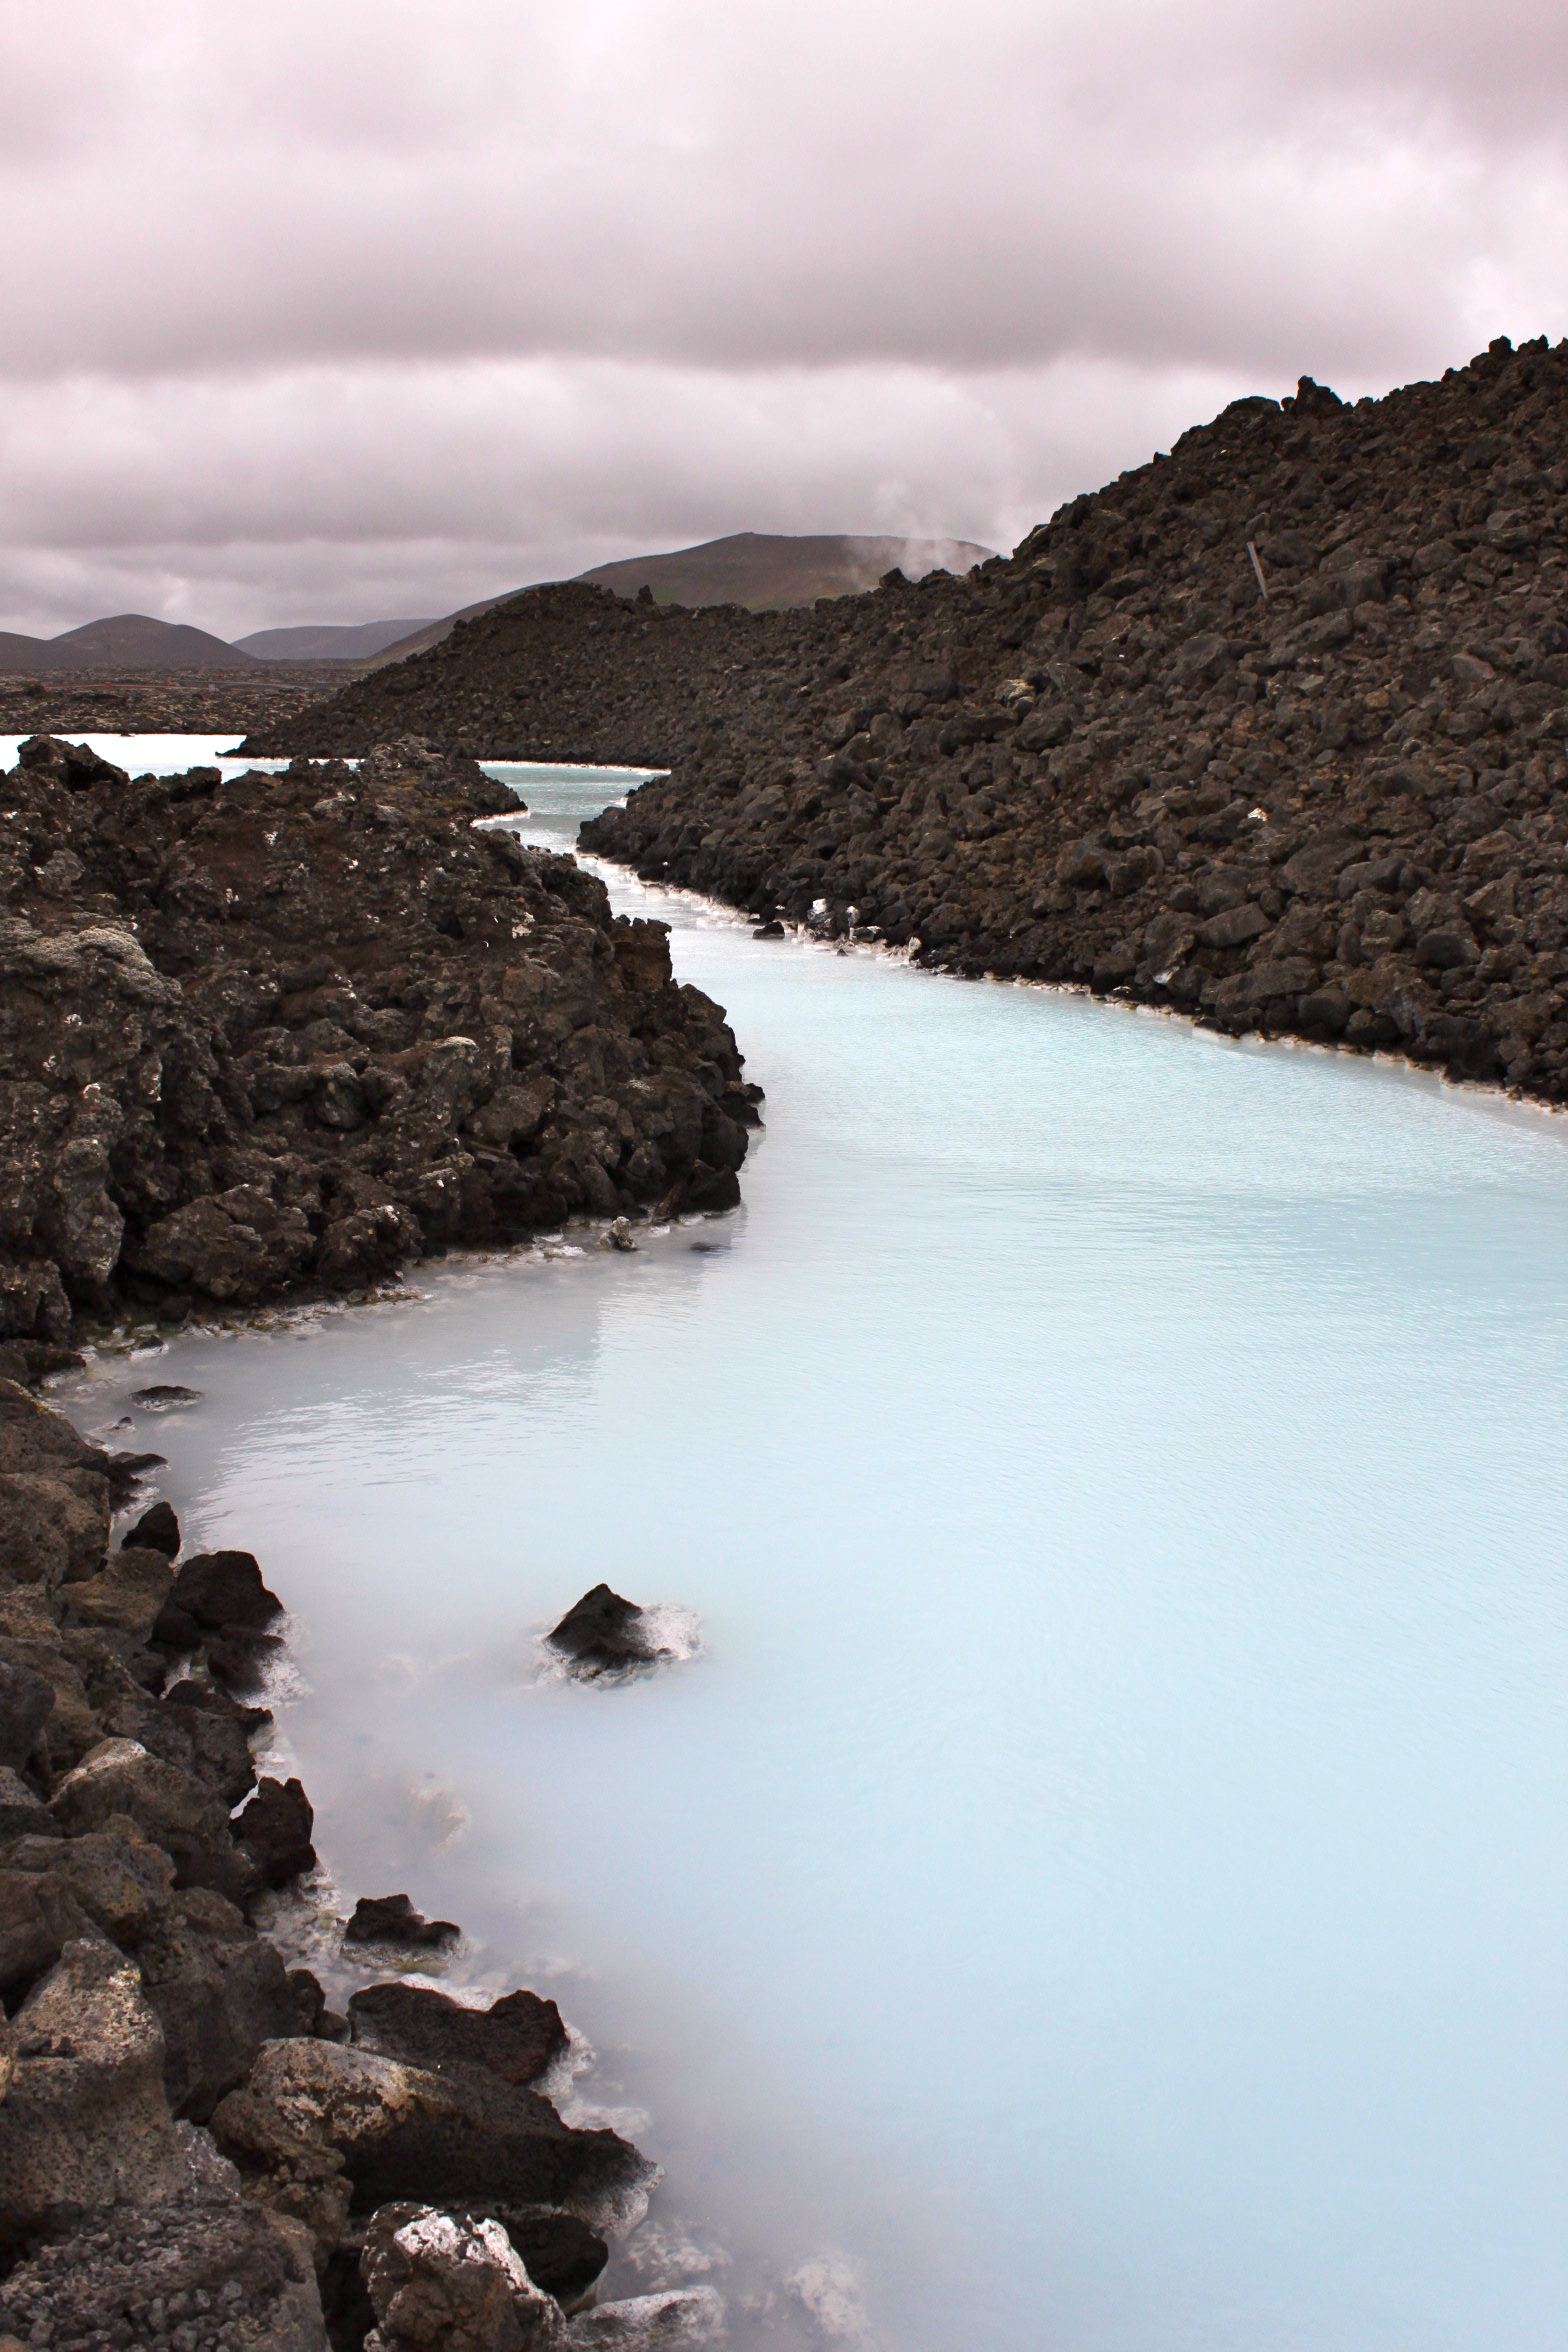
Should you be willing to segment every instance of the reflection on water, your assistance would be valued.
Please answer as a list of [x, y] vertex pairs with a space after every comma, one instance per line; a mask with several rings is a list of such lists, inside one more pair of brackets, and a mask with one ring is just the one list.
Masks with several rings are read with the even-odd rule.
[[[283, 1727], [318, 1808], [318, 1842], [348, 1895], [406, 1887], [422, 1909], [464, 1920], [478, 1973], [552, 1989], [598, 2053], [577, 2097], [631, 2116], [668, 2177], [618, 2270], [626, 2287], [708, 2275], [729, 2297], [737, 2345], [1085, 2352], [1556, 2352], [1568, 2318], [1561, 2218], [1568, 2156], [1562, 1435], [1568, 1403], [1568, 1139], [1558, 1122], [1320, 1053], [1238, 1049], [1075, 998], [926, 978], [882, 960], [781, 942], [619, 881], [619, 903], [672, 920], [678, 970], [726, 1003], [769, 1106], [739, 1215], [644, 1238], [641, 1248], [427, 1274], [418, 1304], [327, 1317], [304, 1334], [181, 1341], [156, 1367], [205, 1399], [120, 1441], [157, 1444], [193, 1536], [250, 1544], [297, 1613], [301, 1695]], [[577, 1685], [548, 1669], [537, 1635], [596, 1581], [698, 1613], [701, 1654], [616, 1688]], [[605, 784], [533, 775], [529, 831], [569, 833]], [[78, 1409], [102, 1428], [148, 1372], [100, 1365]]]

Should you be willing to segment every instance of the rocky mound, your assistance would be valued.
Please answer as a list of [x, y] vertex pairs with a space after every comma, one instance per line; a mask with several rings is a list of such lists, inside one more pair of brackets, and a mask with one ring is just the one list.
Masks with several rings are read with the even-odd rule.
[[523, 848], [511, 830], [476, 830], [474, 819], [517, 804], [469, 763], [444, 761], [415, 744], [383, 748], [356, 770], [298, 764], [284, 776], [129, 778], [88, 751], [34, 738], [7, 783], [0, 871], [0, 1341], [59, 1347], [80, 1315], [105, 1317], [129, 1300], [177, 1317], [202, 1300], [234, 1305], [307, 1291], [353, 1292], [425, 1250], [515, 1239], [578, 1212], [731, 1205], [754, 1109], [721, 1008], [672, 980], [665, 927], [612, 919], [604, 888], [567, 858]]
[[1443, 379], [1349, 406], [1305, 378], [1293, 400], [1242, 399], [1149, 464], [1066, 506], [1003, 562], [798, 613], [626, 609], [577, 587], [514, 598], [399, 672], [360, 684], [280, 731], [285, 743], [349, 750], [412, 723], [443, 741], [501, 753], [669, 764], [673, 770], [585, 829], [585, 844], [654, 878], [701, 888], [747, 907], [885, 938], [959, 971], [1072, 982], [1173, 1007], [1219, 1026], [1378, 1047], [1557, 1102], [1568, 1092], [1568, 535], [1568, 346], [1501, 342]]
[[645, 587], [656, 603], [694, 606], [730, 603], [761, 609], [806, 606], [823, 596], [832, 597], [868, 591], [895, 564], [914, 579], [939, 568], [957, 573], [989, 558], [993, 550], [970, 542], [841, 535], [804, 536], [745, 532], [669, 553], [618, 560], [591, 568], [576, 577], [632, 598]]

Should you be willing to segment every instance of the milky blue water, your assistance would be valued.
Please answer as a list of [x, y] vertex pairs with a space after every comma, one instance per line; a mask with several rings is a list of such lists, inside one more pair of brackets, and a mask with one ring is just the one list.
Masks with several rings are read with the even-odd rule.
[[[72, 1406], [98, 1429], [152, 1376], [204, 1392], [187, 1414], [133, 1417], [118, 1442], [158, 1444], [192, 1534], [249, 1545], [293, 1606], [304, 1694], [279, 1719], [318, 1809], [318, 1844], [346, 1895], [402, 1888], [469, 1929], [471, 1973], [552, 1989], [599, 2054], [579, 2096], [630, 2116], [667, 2178], [614, 2275], [625, 2286], [705, 2274], [729, 2297], [734, 2344], [915, 2352], [1558, 2352], [1568, 2331], [1568, 1840], [1568, 1477], [1568, 1126], [1364, 1061], [1218, 1044], [1178, 1025], [1048, 992], [954, 982], [801, 942], [761, 943], [714, 911], [617, 881], [617, 902], [672, 922], [677, 970], [724, 1002], [769, 1102], [738, 1215], [678, 1226], [639, 1247], [423, 1273], [419, 1301], [97, 1365]], [[584, 1688], [547, 1677], [537, 1632], [594, 1581], [698, 1614], [701, 1654], [627, 1688]], [[606, 783], [531, 773], [532, 834], [564, 839]]]

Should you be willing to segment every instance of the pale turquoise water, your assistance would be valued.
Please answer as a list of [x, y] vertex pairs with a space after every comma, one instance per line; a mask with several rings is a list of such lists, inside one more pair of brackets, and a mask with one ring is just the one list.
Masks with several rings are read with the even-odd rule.
[[[193, 765], [216, 765], [225, 776], [234, 776], [249, 770], [275, 770], [287, 764], [283, 761], [232, 757], [233, 748], [243, 737], [235, 733], [207, 736], [159, 734], [124, 735], [74, 729], [57, 730], [61, 740], [85, 744], [132, 775], [178, 773]], [[15, 766], [19, 745], [28, 738], [19, 734], [0, 734], [0, 773]]]
[[[333, 1316], [308, 1337], [193, 1338], [135, 1367], [101, 1366], [79, 1409], [97, 1427], [149, 1376], [204, 1390], [197, 1410], [135, 1425], [172, 1458], [168, 1491], [201, 1535], [249, 1544], [295, 1607], [308, 1696], [285, 1719], [329, 1858], [349, 1893], [404, 1887], [484, 1940], [479, 1969], [547, 1981], [601, 2053], [584, 2095], [647, 2111], [638, 2136], [669, 2168], [631, 2280], [692, 2274], [679, 2239], [722, 2253], [737, 2346], [854, 2343], [911, 2352], [1557, 2352], [1568, 2332], [1568, 1912], [1565, 1559], [1568, 1554], [1568, 1127], [1363, 1062], [1227, 1046], [1081, 999], [935, 979], [874, 958], [751, 940], [744, 926], [618, 883], [618, 899], [674, 922], [677, 969], [725, 1002], [769, 1102], [741, 1213], [609, 1254], [427, 1276], [421, 1305]], [[703, 1654], [630, 1689], [542, 1682], [534, 1633], [598, 1577], [700, 1613]], [[535, 833], [569, 831], [602, 784], [529, 781]]]

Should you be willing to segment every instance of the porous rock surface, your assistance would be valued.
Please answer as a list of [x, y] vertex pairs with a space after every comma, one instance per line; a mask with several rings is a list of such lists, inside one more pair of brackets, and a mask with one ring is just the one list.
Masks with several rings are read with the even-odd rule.
[[666, 929], [612, 918], [602, 885], [565, 859], [474, 821], [517, 804], [468, 761], [443, 760], [417, 744], [385, 747], [355, 770], [298, 764], [283, 776], [131, 778], [87, 750], [34, 737], [7, 778], [0, 836], [0, 1339], [23, 1374], [45, 1369], [79, 1322], [139, 1301], [175, 1318], [207, 1301], [230, 1307], [303, 1292], [354, 1292], [425, 1250], [515, 1240], [574, 1214], [733, 1203], [751, 1111], [733, 1038], [717, 1005], [671, 978]]
[[671, 768], [585, 828], [583, 844], [656, 880], [695, 887], [756, 911], [885, 939], [958, 972], [1079, 983], [1187, 1012], [1214, 1026], [1377, 1048], [1558, 1103], [1568, 1078], [1568, 344], [1499, 342], [1461, 369], [1352, 406], [1305, 378], [1293, 399], [1243, 398], [1150, 463], [1065, 506], [1005, 560], [796, 612], [651, 609], [579, 586], [533, 590], [466, 624], [426, 655], [375, 673], [257, 744], [355, 751], [401, 726], [496, 756], [596, 759]]

